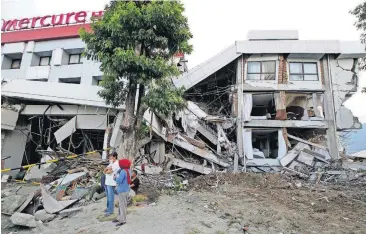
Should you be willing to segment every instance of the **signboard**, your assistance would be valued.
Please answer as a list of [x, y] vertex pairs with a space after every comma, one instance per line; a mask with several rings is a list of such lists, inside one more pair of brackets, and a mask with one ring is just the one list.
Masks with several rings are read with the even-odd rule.
[[72, 12], [64, 14], [39, 16], [30, 18], [15, 19], [11, 20], [6, 20], [2, 19], [2, 23], [1, 30], [3, 32], [15, 31], [31, 29], [38, 28], [52, 27], [73, 24], [80, 24], [85, 23], [92, 18], [99, 18], [103, 16], [103, 11], [88, 12], [86, 11], [80, 11], [78, 12]]

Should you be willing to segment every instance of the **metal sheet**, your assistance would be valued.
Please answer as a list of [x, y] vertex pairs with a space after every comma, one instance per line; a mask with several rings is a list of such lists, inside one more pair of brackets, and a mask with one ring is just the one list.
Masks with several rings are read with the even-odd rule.
[[108, 116], [106, 115], [77, 115], [76, 118], [76, 128], [79, 129], [94, 129], [105, 130], [107, 127], [107, 120]]
[[75, 132], [76, 128], [76, 117], [73, 117], [73, 118], [58, 130], [54, 133], [57, 143], [59, 143], [68, 137], [73, 133]]

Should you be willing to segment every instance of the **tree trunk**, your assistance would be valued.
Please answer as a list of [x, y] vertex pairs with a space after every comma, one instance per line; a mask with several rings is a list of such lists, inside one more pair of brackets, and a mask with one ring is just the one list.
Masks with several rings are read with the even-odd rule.
[[136, 118], [134, 114], [135, 106], [135, 102], [137, 83], [129, 83], [129, 91], [125, 103], [125, 110], [121, 124], [120, 128], [123, 132], [121, 142], [119, 146], [118, 155], [119, 158], [126, 158], [131, 160], [134, 158], [136, 143], [136, 133], [135, 124]]

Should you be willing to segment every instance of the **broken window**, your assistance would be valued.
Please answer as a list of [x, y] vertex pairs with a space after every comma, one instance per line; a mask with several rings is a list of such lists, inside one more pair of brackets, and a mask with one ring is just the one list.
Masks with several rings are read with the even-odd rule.
[[251, 113], [251, 118], [254, 119], [274, 119], [276, 115], [276, 109], [274, 97], [274, 93], [254, 93], [256, 94], [252, 94], [253, 100], [253, 105]]
[[290, 62], [290, 80], [295, 81], [315, 81], [319, 80], [318, 76], [318, 72], [317, 63], [315, 62], [306, 62], [308, 63], [300, 62]]
[[275, 80], [276, 72], [276, 62], [274, 61], [261, 61], [257, 62], [248, 62], [247, 76], [247, 80]]
[[11, 69], [20, 69], [21, 63], [21, 59], [13, 59], [11, 65]]
[[291, 120], [318, 120], [324, 118], [323, 107], [323, 94], [318, 93], [286, 93], [286, 108], [287, 118]]
[[253, 158], [263, 159], [266, 158], [277, 158], [278, 156], [278, 129], [252, 129], [252, 140], [253, 154]]

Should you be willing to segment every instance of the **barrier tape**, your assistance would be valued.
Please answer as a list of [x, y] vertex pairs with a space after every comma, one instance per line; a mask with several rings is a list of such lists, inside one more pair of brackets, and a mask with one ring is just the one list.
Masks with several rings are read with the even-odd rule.
[[81, 154], [75, 154], [60, 158], [56, 159], [48, 160], [47, 161], [33, 164], [30, 164], [15, 168], [10, 168], [2, 169], [1, 172], [8, 172], [13, 170], [26, 169], [28, 169], [27, 170], [26, 174], [33, 166], [36, 166], [55, 162], [62, 161], [70, 159], [74, 159], [84, 155], [94, 154], [94, 153], [106, 151], [113, 149], [114, 148], [107, 148], [105, 149], [92, 151]]

